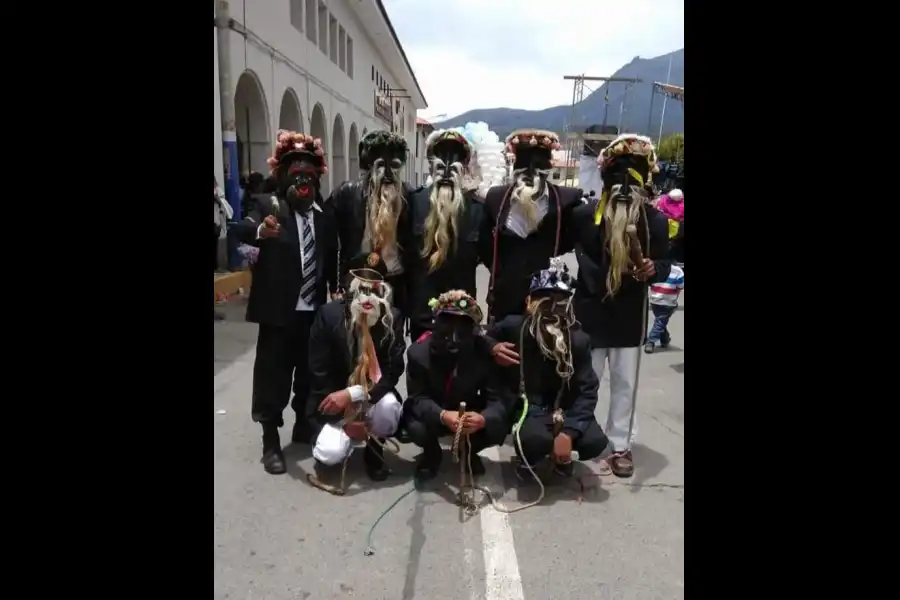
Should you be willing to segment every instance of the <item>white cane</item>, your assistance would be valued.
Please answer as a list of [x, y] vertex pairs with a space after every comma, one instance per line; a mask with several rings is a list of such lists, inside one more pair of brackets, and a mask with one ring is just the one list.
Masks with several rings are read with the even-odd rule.
[[[627, 447], [630, 452], [631, 449], [633, 431], [636, 413], [636, 401], [638, 393], [640, 370], [642, 358], [642, 354], [639, 344], [638, 348], [632, 397], [631, 411], [627, 441]], [[640, 256], [641, 263], [643, 261], [643, 257], [639, 240], [637, 236], [637, 227], [634, 225], [627, 225], [626, 232], [630, 241], [630, 251], [634, 253], [634, 257]], [[642, 307], [643, 313], [641, 345], [646, 338], [648, 325], [648, 285], [643, 285]], [[647, 243], [649, 249], [649, 224], [647, 221], [646, 213], [642, 208], [641, 213], [644, 218]], [[635, 266], [638, 266], [637, 261]]]

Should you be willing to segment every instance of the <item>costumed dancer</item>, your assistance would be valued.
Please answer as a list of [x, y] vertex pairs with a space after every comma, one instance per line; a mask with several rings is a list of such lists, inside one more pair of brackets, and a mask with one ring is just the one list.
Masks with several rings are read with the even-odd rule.
[[409, 147], [403, 137], [387, 131], [372, 131], [365, 135], [359, 143], [359, 166], [364, 175], [357, 181], [345, 182], [332, 194], [340, 242], [341, 259], [340, 272], [342, 281], [346, 276], [351, 260], [361, 253], [375, 252], [381, 255], [387, 267], [386, 281], [393, 288], [393, 303], [407, 319], [407, 264], [413, 243], [407, 200], [409, 192], [399, 176], [406, 161]]
[[506, 138], [507, 151], [514, 156], [513, 182], [505, 186], [490, 188], [484, 201], [489, 217], [484, 220], [479, 242], [482, 249], [482, 261], [488, 266], [491, 276], [487, 300], [490, 318], [499, 320], [510, 314], [525, 314], [524, 300], [527, 295], [532, 273], [546, 267], [550, 258], [567, 253], [573, 248], [569, 222], [573, 208], [583, 205], [581, 189], [557, 186], [548, 180], [552, 170], [552, 151], [560, 148], [558, 135], [549, 131], [523, 129], [514, 132]]
[[605, 430], [614, 452], [609, 461], [612, 472], [621, 478], [633, 475], [634, 465], [631, 450], [636, 432], [635, 413], [641, 353], [640, 348], [646, 333], [648, 312], [647, 293], [649, 284], [665, 281], [669, 273], [667, 219], [651, 205], [645, 187], [658, 167], [656, 152], [649, 138], [632, 134], [622, 134], [600, 153], [598, 162], [604, 186], [599, 203], [576, 208], [574, 223], [577, 228], [578, 292], [572, 301], [583, 330], [591, 336], [593, 366], [600, 381], [607, 361], [610, 366], [610, 406]]
[[451, 289], [476, 290], [476, 271], [479, 261], [479, 237], [482, 221], [485, 216], [483, 205], [476, 199], [474, 190], [465, 190], [463, 177], [472, 156], [472, 146], [460, 132], [453, 130], [440, 130], [432, 133], [426, 140], [426, 155], [431, 164], [430, 185], [417, 191], [409, 198], [413, 219], [414, 245], [410, 253], [410, 281], [416, 283], [410, 286], [410, 336], [413, 341], [418, 340], [424, 332], [432, 329], [433, 312], [429, 304], [430, 300]]
[[606, 448], [609, 442], [594, 415], [598, 397], [599, 382], [592, 367], [589, 335], [576, 329], [572, 301], [575, 284], [562, 259], [552, 259], [550, 267], [535, 274], [531, 281], [525, 316], [511, 315], [493, 324], [490, 330], [490, 337], [515, 344], [521, 360], [515, 378], [522, 402], [516, 409], [514, 419], [515, 449], [520, 459], [519, 473], [530, 471], [548, 456], [553, 460], [555, 471], [568, 477], [573, 471], [572, 454], [575, 450], [582, 461], [598, 457]]
[[325, 304], [328, 292], [335, 293], [337, 286], [337, 234], [330, 203], [324, 203], [320, 193], [320, 176], [327, 171], [321, 141], [305, 134], [279, 130], [274, 156], [267, 160], [278, 182], [277, 192], [266, 202], [256, 201], [248, 216], [235, 226], [239, 241], [259, 248], [253, 272], [253, 290], [249, 298], [246, 320], [259, 324], [253, 383], [252, 418], [263, 427], [263, 466], [268, 473], [278, 474], [286, 472], [278, 431], [283, 424], [283, 412], [293, 391], [292, 407], [297, 416], [291, 437], [294, 443], [309, 443], [314, 432], [315, 407], [306, 404], [309, 394], [308, 361], [307, 351], [310, 329], [317, 308]]
[[[475, 299], [463, 290], [452, 290], [442, 294], [431, 302], [435, 320], [433, 334], [410, 346], [407, 353], [407, 399], [404, 410], [408, 433], [413, 442], [424, 450], [416, 469], [417, 478], [424, 480], [434, 477], [440, 467], [442, 456], [439, 437], [454, 434], [459, 430], [468, 435], [472, 475], [484, 474], [484, 467], [477, 453], [488, 447], [502, 444], [508, 431], [508, 415], [515, 401], [515, 396], [502, 379], [501, 369], [491, 357], [490, 345], [479, 334], [483, 315]], [[465, 402], [465, 414], [460, 415], [460, 404]], [[456, 456], [461, 461], [467, 457]]]
[[385, 263], [377, 253], [367, 253], [347, 262], [350, 279], [344, 298], [329, 303], [321, 308], [313, 324], [309, 339], [309, 366], [311, 381], [310, 404], [317, 406], [323, 415], [323, 426], [316, 439], [313, 456], [320, 465], [331, 466], [344, 462], [353, 450], [353, 441], [366, 442], [364, 460], [368, 476], [375, 481], [385, 480], [390, 472], [384, 462], [383, 449], [385, 441], [395, 433], [401, 416], [402, 404], [396, 386], [404, 371], [404, 341], [402, 318], [398, 310], [391, 306], [392, 289], [384, 280], [387, 271]]

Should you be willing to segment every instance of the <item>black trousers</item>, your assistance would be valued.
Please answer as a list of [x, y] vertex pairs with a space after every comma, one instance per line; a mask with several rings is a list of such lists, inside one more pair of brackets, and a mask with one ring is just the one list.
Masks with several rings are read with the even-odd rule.
[[[519, 432], [519, 438], [522, 447], [520, 452], [517, 442], [513, 444], [520, 459], [524, 458], [530, 466], [537, 464], [552, 452], [554, 441], [552, 415], [534, 415], [526, 418]], [[609, 442], [607, 437], [597, 422], [593, 420], [582, 435], [573, 441], [573, 449], [579, 453], [579, 461], [589, 460], [597, 457], [605, 450]]]
[[315, 407], [308, 407], [309, 388], [308, 345], [310, 328], [315, 315], [315, 311], [296, 311], [289, 326], [260, 325], [259, 329], [253, 382], [252, 417], [255, 422], [277, 424], [280, 428], [284, 423], [283, 412], [289, 401], [298, 419], [310, 424], [315, 418]]
[[[407, 433], [414, 444], [423, 448], [438, 444], [441, 437], [448, 436], [452, 437], [454, 433], [444, 425], [431, 426], [421, 421], [409, 412], [405, 410], [405, 417]], [[502, 445], [507, 434], [498, 428], [491, 427], [487, 422], [486, 426], [469, 437], [473, 454], [477, 453], [489, 447]]]
[[424, 328], [417, 325], [410, 321], [409, 330], [409, 335], [411, 343], [415, 343], [425, 332], [430, 331], [430, 329]]

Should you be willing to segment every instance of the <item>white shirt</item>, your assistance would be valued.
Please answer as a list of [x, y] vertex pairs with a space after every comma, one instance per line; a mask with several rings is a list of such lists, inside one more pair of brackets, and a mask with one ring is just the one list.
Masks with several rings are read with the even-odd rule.
[[[511, 204], [506, 224], [508, 229], [521, 238], [526, 238], [537, 229], [529, 230], [524, 210], [518, 202]], [[538, 226], [548, 213], [549, 209], [549, 199], [546, 195], [536, 200], [536, 213]]]
[[[303, 217], [296, 211], [292, 211], [297, 225], [298, 233], [298, 240], [301, 256], [301, 266], [305, 261], [305, 257], [304, 248], [305, 246]], [[307, 214], [310, 221], [310, 230], [315, 240], [315, 224], [314, 215], [315, 211], [321, 212], [321, 208], [316, 202], [312, 202], [312, 210]], [[314, 311], [316, 307], [311, 305], [305, 301], [301, 295], [298, 299], [295, 311]], [[260, 225], [257, 231], [257, 240], [261, 237], [260, 233], [263, 225]]]

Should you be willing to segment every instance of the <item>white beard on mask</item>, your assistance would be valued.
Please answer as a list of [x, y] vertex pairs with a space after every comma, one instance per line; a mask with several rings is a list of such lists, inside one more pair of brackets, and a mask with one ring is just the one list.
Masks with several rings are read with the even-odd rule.
[[385, 170], [391, 167], [376, 164], [371, 171], [366, 190], [366, 221], [362, 248], [367, 251], [379, 251], [391, 275], [402, 272], [397, 249], [397, 225], [405, 200], [402, 194], [402, 186], [397, 171], [392, 168], [393, 182], [388, 184], [383, 181]]
[[[514, 173], [513, 191], [510, 197], [510, 209], [506, 227], [522, 239], [535, 232], [542, 221], [546, 216], [549, 210], [549, 189], [547, 183], [549, 171], [542, 170], [535, 174], [534, 185], [526, 185], [524, 172], [520, 171]], [[541, 187], [542, 191], [539, 197], [533, 197]]]
[[615, 296], [621, 286], [623, 274], [628, 272], [629, 266], [629, 243], [626, 230], [629, 225], [637, 225], [642, 211], [642, 207], [646, 196], [638, 186], [633, 185], [629, 186], [630, 203], [621, 203], [615, 200], [621, 189], [622, 185], [613, 185], [610, 189], [607, 203], [603, 217], [603, 223], [610, 259], [610, 267], [607, 274], [606, 284], [609, 296]]
[[434, 166], [436, 180], [430, 191], [429, 198], [430, 210], [425, 222], [425, 230], [422, 253], [422, 258], [429, 258], [429, 272], [434, 271], [442, 265], [456, 242], [459, 229], [459, 218], [463, 211], [464, 201], [461, 171], [463, 166], [456, 162], [450, 168], [450, 185], [441, 181], [447, 168], [440, 159], [435, 159]]
[[542, 355], [556, 363], [556, 373], [563, 379], [568, 380], [574, 372], [573, 361], [570, 346], [570, 330], [572, 326], [571, 319], [542, 311], [542, 305], [550, 307], [553, 303], [552, 299], [544, 298], [531, 307], [532, 314], [530, 318], [529, 331], [534, 338]]
[[352, 299], [350, 307], [351, 324], [359, 324], [362, 317], [364, 323], [370, 327], [374, 326], [380, 318], [391, 331], [391, 325], [384, 322], [392, 320], [390, 300], [392, 293], [391, 287], [387, 283], [379, 282], [381, 289], [380, 293], [373, 290], [367, 285], [362, 285], [359, 279], [354, 278], [351, 282], [349, 288], [349, 294]]

